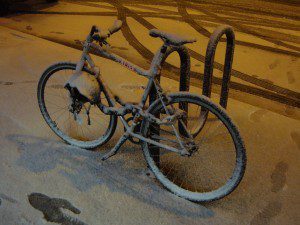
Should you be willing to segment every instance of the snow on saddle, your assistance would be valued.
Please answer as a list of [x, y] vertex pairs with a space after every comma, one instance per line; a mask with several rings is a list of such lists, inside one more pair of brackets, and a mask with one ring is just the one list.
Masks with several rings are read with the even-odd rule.
[[157, 29], [153, 29], [149, 30], [149, 35], [153, 37], [159, 37], [168, 44], [176, 46], [184, 45], [184, 44], [196, 42], [196, 39], [194, 38], [188, 38], [173, 34], [167, 33], [168, 32], [161, 31]]

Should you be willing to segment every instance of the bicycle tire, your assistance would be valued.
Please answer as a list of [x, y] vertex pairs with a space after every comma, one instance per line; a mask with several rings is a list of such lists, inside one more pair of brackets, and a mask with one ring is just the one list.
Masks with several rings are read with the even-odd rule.
[[[155, 176], [164, 187], [176, 195], [195, 202], [207, 202], [216, 200], [224, 197], [232, 192], [239, 184], [243, 178], [246, 166], [246, 152], [244, 144], [239, 132], [237, 128], [234, 124], [232, 120], [227, 114], [224, 109], [213, 103], [210, 99], [205, 96], [196, 95], [186, 92], [181, 92], [168, 95], [169, 101], [170, 104], [174, 103], [178, 103], [181, 101], [189, 101], [206, 107], [211, 112], [218, 116], [218, 118], [222, 121], [229, 131], [234, 143], [235, 149], [236, 158], [234, 170], [232, 175], [230, 179], [221, 187], [211, 192], [199, 193], [192, 192], [184, 189], [175, 184], [171, 181], [161, 172], [159, 167], [156, 164], [153, 158], [149, 149], [149, 144], [145, 142], [142, 143], [143, 153], [148, 166]], [[158, 111], [163, 107], [160, 101], [156, 100], [148, 109], [148, 112], [156, 116]], [[141, 132], [143, 136], [147, 136], [149, 128], [149, 121], [143, 120], [141, 128]]]

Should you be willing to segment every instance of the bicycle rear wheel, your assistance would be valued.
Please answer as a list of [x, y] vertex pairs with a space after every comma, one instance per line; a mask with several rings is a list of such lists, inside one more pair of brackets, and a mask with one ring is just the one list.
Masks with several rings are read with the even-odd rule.
[[[162, 148], [158, 148], [155, 152], [151, 151], [151, 145], [145, 142], [142, 145], [145, 158], [149, 167], [160, 182], [170, 191], [179, 196], [195, 202], [204, 202], [211, 201], [222, 198], [232, 192], [238, 185], [243, 177], [246, 165], [246, 156], [244, 144], [237, 128], [225, 111], [204, 96], [195, 95], [184, 92], [169, 95], [170, 100], [166, 107], [171, 108], [180, 109], [184, 108], [186, 112], [186, 116], [184, 122], [189, 133], [192, 134], [198, 129], [201, 122], [201, 109], [208, 111], [207, 120], [199, 133], [193, 138], [199, 149], [191, 156], [182, 156], [178, 153], [172, 152]], [[182, 149], [175, 134], [173, 128], [168, 125], [159, 125], [144, 120], [141, 129], [142, 134], [161, 143], [178, 149]], [[148, 112], [162, 120], [166, 115], [164, 107], [160, 101], [156, 101], [149, 107]], [[173, 124], [182, 139], [186, 137], [180, 129], [183, 129], [178, 121]]]
[[[74, 114], [70, 112], [68, 108], [70, 99], [69, 98], [69, 91], [63, 87], [71, 76], [72, 76], [76, 68], [76, 64], [70, 63], [59, 63], [49, 67], [45, 72], [44, 72], [39, 81], [37, 94], [40, 110], [45, 120], [51, 129], [63, 140], [70, 144], [81, 148], [92, 149], [102, 145], [108, 141], [111, 138], [115, 131], [117, 123], [117, 116], [103, 114], [96, 105], [90, 105], [90, 103], [84, 103], [77, 117], [74, 117]], [[101, 103], [109, 105], [105, 95], [101, 92]], [[90, 107], [89, 114], [89, 119], [85, 110]], [[84, 67], [83, 71], [91, 74], [91, 72]]]

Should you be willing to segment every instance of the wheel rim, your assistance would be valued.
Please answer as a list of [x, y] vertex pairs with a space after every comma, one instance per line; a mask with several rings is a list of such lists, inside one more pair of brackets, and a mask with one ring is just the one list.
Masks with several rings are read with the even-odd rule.
[[[199, 134], [200, 138], [202, 134], [202, 142], [200, 148], [194, 155], [189, 158], [180, 156], [179, 154], [160, 149], [159, 154], [160, 161], [158, 166], [153, 159], [157, 159], [157, 156], [151, 156], [148, 143], [144, 143], [144, 153], [148, 164], [156, 176], [164, 186], [179, 196], [195, 201], [209, 201], [221, 198], [230, 193], [239, 183], [243, 175], [245, 162], [244, 147], [237, 130], [226, 117], [218, 120], [220, 124], [216, 127], [219, 128], [221, 123], [228, 133], [228, 137], [232, 140], [231, 167], [228, 162], [223, 162], [228, 159], [228, 150], [221, 152], [220, 150], [225, 149], [229, 144], [220, 143], [220, 140], [224, 140], [224, 134], [212, 132], [208, 133], [213, 135], [206, 139], [206, 144], [203, 140], [204, 134], [202, 133], [212, 128], [212, 124], [216, 124], [212, 115], [217, 116], [221, 116], [222, 110], [220, 111], [213, 108], [209, 105], [204, 103], [199, 107], [204, 107], [210, 111], [207, 121]], [[150, 124], [145, 124], [142, 131], [145, 136], [147, 128]], [[161, 107], [156, 107], [150, 112], [155, 113]], [[160, 136], [166, 132], [161, 127]], [[195, 99], [190, 102], [197, 103]], [[199, 115], [200, 113], [195, 112], [194, 114]], [[219, 178], [223, 176], [223, 180]], [[196, 129], [198, 127], [196, 123]]]

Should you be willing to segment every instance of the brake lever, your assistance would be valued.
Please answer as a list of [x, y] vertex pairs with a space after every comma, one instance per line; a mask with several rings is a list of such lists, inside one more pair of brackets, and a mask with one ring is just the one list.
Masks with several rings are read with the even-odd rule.
[[101, 36], [97, 33], [93, 35], [92, 34], [92, 39], [97, 42], [101, 42], [102, 40]]
[[91, 29], [90, 34], [92, 37], [95, 33], [99, 32], [99, 28], [97, 26], [93, 25]]

